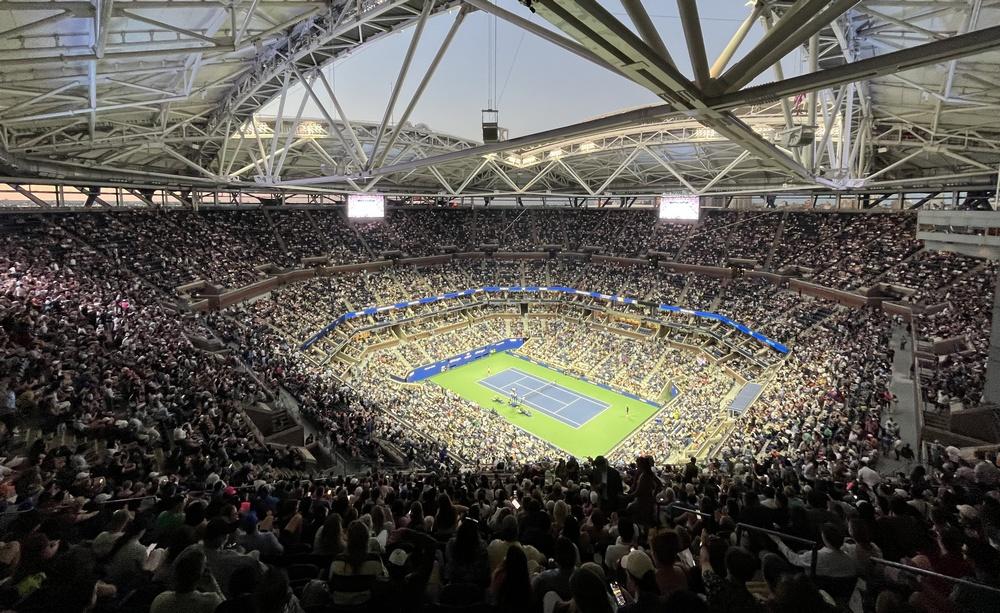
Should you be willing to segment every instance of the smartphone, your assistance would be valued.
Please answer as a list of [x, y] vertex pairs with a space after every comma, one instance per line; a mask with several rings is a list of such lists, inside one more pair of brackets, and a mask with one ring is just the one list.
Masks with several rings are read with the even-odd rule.
[[521, 504], [519, 502], [516, 498], [512, 498], [511, 501], [512, 506], [515, 510], [519, 510], [521, 508]]
[[614, 581], [610, 581], [610, 586], [614, 597], [619, 607], [624, 606], [626, 602], [623, 589], [618, 582]]
[[145, 549], [148, 557], [157, 546], [157, 543], [156, 544], [155, 542], [151, 544]]

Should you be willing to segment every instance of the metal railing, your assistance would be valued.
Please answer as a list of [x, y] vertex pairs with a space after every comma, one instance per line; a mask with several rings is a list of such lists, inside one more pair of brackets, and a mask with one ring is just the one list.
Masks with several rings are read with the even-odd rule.
[[[963, 578], [957, 578], [921, 568], [880, 558], [873, 557], [869, 559], [872, 564], [889, 568], [912, 574], [946, 581], [950, 584], [959, 585], [992, 593], [1000, 597], [1000, 588], [980, 583]], [[742, 541], [743, 531], [753, 532], [776, 537], [810, 546], [812, 552], [811, 557], [810, 576], [815, 577], [819, 550], [822, 546], [821, 542], [792, 535], [778, 531], [742, 523], [736, 523], [736, 537], [738, 542]], [[660, 510], [667, 510], [674, 509], [704, 517], [712, 517], [711, 515], [682, 505], [678, 503], [672, 503], [667, 506], [659, 505]]]
[[[743, 532], [759, 533], [769, 536], [774, 536], [787, 540], [810, 546], [811, 551], [810, 572], [810, 576], [816, 576], [816, 570], [820, 545], [817, 541], [796, 536], [740, 522], [735, 523], [736, 531], [735, 533], [737, 542], [742, 542]], [[712, 518], [712, 515], [687, 507], [681, 505], [675, 502], [665, 506], [666, 510], [674, 509], [704, 517]]]

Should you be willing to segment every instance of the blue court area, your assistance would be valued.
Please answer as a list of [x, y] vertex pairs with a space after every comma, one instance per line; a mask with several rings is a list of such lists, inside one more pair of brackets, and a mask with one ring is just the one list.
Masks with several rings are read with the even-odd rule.
[[512, 391], [516, 391], [519, 402], [573, 427], [578, 428], [610, 406], [610, 405], [557, 384], [524, 372], [516, 368], [510, 368], [480, 380], [479, 384], [498, 393], [506, 400], [510, 398]]

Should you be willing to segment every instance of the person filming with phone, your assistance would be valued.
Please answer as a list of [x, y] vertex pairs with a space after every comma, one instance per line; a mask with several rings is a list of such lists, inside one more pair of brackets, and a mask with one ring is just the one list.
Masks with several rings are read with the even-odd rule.
[[621, 559], [621, 565], [625, 572], [625, 591], [624, 598], [626, 602], [618, 608], [618, 613], [656, 613], [662, 609], [662, 605], [653, 562], [651, 558], [644, 551], [635, 549]]

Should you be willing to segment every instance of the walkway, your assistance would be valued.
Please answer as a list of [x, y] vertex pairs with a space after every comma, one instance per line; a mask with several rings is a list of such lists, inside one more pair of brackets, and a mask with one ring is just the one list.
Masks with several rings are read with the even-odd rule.
[[[892, 376], [889, 390], [898, 397], [898, 405], [891, 416], [900, 428], [900, 437], [905, 443], [909, 443], [915, 454], [919, 453], [918, 437], [920, 426], [913, 382], [910, 372], [913, 356], [913, 340], [910, 336], [908, 324], [903, 323], [893, 326], [890, 343], [895, 352], [892, 367]], [[879, 471], [908, 471], [905, 462], [894, 460], [894, 454], [890, 452], [879, 464]], [[906, 348], [901, 350], [900, 343], [906, 339]], [[889, 419], [887, 414], [882, 421]]]

